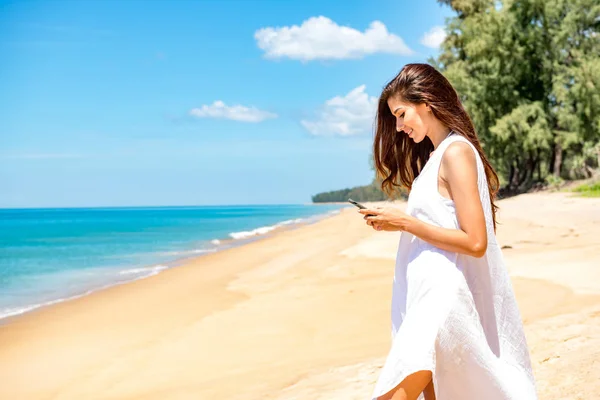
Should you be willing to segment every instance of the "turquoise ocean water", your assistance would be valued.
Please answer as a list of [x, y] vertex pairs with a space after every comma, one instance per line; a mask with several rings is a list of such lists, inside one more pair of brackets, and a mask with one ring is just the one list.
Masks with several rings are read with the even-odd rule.
[[228, 206], [40, 209], [0, 209], [0, 319], [19, 314], [50, 304], [86, 294], [101, 288], [153, 275], [164, 269], [176, 267], [182, 260], [254, 240], [280, 226], [314, 222], [339, 210], [343, 205], [267, 205], [263, 206]]

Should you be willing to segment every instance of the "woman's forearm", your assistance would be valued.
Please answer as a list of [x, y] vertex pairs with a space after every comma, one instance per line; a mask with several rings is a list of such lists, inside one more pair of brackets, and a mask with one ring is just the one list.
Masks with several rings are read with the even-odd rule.
[[452, 229], [444, 228], [429, 224], [411, 216], [403, 231], [404, 230], [425, 241], [443, 250], [460, 253], [475, 257], [481, 257], [485, 254], [487, 247], [487, 238], [483, 242], [479, 242], [473, 239], [465, 232], [459, 229]]

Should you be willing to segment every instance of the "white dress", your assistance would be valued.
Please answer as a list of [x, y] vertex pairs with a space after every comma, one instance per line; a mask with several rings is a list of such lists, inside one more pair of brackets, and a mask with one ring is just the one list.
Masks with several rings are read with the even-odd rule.
[[372, 395], [372, 400], [389, 392], [410, 374], [422, 370], [431, 370], [437, 400], [528, 400], [537, 398], [532, 370], [521, 318], [501, 251], [495, 236], [486, 178], [481, 158], [469, 140], [452, 132], [435, 150], [414, 183], [408, 199], [407, 213], [427, 223], [445, 228], [460, 229], [453, 201], [442, 196], [438, 190], [438, 173], [443, 153], [450, 144], [460, 140], [468, 143], [475, 153], [477, 161], [479, 195], [485, 215], [488, 244], [485, 256], [478, 258], [440, 249], [407, 232], [401, 232], [393, 282], [391, 315], [392, 319], [392, 345]]

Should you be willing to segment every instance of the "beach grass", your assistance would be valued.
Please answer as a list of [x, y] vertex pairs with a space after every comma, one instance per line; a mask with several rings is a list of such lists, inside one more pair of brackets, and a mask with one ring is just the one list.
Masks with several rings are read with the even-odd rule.
[[597, 182], [588, 184], [584, 184], [577, 187], [572, 190], [574, 192], [579, 194], [580, 196], [585, 197], [600, 197], [600, 181]]

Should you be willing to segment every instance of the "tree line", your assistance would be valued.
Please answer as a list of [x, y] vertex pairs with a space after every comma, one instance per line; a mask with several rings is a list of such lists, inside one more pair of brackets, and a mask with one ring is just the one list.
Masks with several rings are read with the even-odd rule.
[[[472, 119], [485, 152], [499, 175], [503, 193], [520, 192], [551, 181], [591, 177], [600, 164], [600, 2], [594, 0], [437, 0], [453, 9], [455, 15], [448, 20], [445, 28], [447, 35], [441, 46], [439, 56], [428, 61], [444, 74], [456, 88], [464, 105]], [[345, 190], [381, 197], [371, 186], [377, 186], [376, 181], [367, 186]], [[344, 190], [315, 195], [312, 201], [346, 195]], [[339, 197], [335, 201], [347, 200]]]

